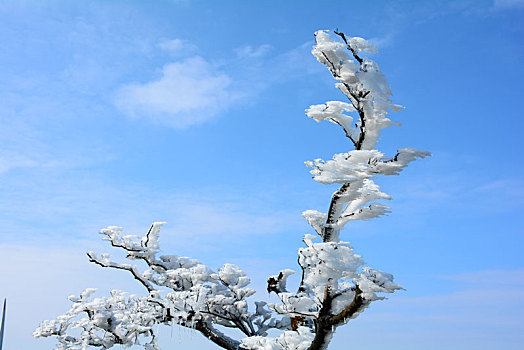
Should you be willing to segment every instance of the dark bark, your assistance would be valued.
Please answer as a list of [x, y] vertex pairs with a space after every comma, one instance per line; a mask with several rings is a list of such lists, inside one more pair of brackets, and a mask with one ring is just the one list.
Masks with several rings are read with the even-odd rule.
[[227, 336], [213, 327], [211, 324], [201, 321], [197, 321], [195, 324], [195, 329], [202, 333], [206, 337], [222, 348], [229, 350], [236, 350], [240, 349], [240, 345], [241, 343]]
[[362, 292], [356, 284], [355, 291], [355, 295], [350, 305], [337, 315], [332, 315], [332, 304], [336, 296], [333, 295], [328, 287], [326, 287], [325, 297], [323, 303], [322, 308], [316, 321], [316, 328], [315, 337], [308, 350], [325, 350], [329, 344], [334, 333], [337, 327], [346, 323], [350, 319], [360, 312], [366, 305], [365, 299], [361, 295]]
[[335, 240], [338, 240], [338, 234], [339, 230], [332, 227], [338, 220], [342, 211], [343, 204], [342, 201], [342, 197], [348, 189], [350, 185], [349, 183], [345, 183], [333, 194], [329, 209], [328, 211], [328, 215], [326, 220], [326, 224], [323, 231], [323, 241], [327, 242]]

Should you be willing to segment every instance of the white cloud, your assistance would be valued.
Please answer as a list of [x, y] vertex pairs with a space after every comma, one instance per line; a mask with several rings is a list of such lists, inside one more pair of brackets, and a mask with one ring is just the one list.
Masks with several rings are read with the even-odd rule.
[[137, 83], [124, 86], [117, 92], [115, 103], [125, 114], [134, 117], [146, 117], [162, 124], [177, 128], [183, 128], [204, 122], [214, 117], [229, 107], [240, 96], [230, 88], [232, 82], [230, 77], [219, 70], [212, 64], [199, 56], [196, 56], [185, 60], [164, 65], [162, 75], [159, 79], [143, 84]]
[[[194, 56], [167, 64], [163, 68], [160, 77], [149, 82], [128, 84], [118, 88], [114, 101], [115, 105], [128, 116], [146, 118], [157, 123], [179, 129], [205, 122], [217, 116], [236, 103], [249, 103], [270, 86], [321, 71], [309, 52], [314, 42], [307, 42], [291, 50], [270, 55], [273, 47], [267, 44], [256, 46], [247, 45], [235, 49], [236, 57], [220, 60], [220, 66], [200, 56]], [[174, 39], [160, 42], [157, 47], [178, 56], [185, 56], [195, 50], [196, 46], [184, 40]], [[239, 65], [238, 59], [249, 60], [249, 64]]]

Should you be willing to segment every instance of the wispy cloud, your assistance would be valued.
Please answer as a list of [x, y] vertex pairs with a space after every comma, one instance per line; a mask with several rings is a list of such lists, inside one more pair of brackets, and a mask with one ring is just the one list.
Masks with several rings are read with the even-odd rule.
[[389, 31], [388, 33], [384, 35], [384, 36], [371, 38], [369, 41], [373, 43], [378, 49], [380, 49], [394, 45], [396, 33], [392, 31]]
[[272, 50], [272, 46], [267, 44], [266, 44], [255, 47], [251, 46], [252, 45], [247, 45], [240, 47], [235, 50], [236, 53], [239, 58], [257, 58], [261, 57], [265, 55]]
[[519, 269], [515, 270], [488, 270], [476, 271], [468, 273], [441, 276], [443, 277], [441, 278], [466, 283], [471, 287], [477, 287], [486, 288], [487, 286], [491, 286], [491, 288], [495, 288], [502, 287], [500, 288], [508, 287], [512, 289], [516, 288], [524, 290], [524, 269]]
[[[74, 167], [78, 162], [79, 154], [75, 155], [72, 148], [78, 148], [78, 146], [67, 149], [62, 149], [49, 144], [46, 134], [38, 129], [38, 124], [42, 124], [42, 121], [35, 120], [38, 114], [53, 111], [57, 104], [49, 102], [42, 98], [35, 98], [31, 96], [24, 99], [28, 106], [20, 108], [17, 102], [13, 102], [6, 99], [5, 105], [0, 107], [0, 176], [4, 176], [11, 171], [19, 169], [48, 169], [60, 167], [69, 168]], [[24, 100], [21, 94], [12, 93], [13, 99], [19, 99]], [[48, 119], [48, 125], [54, 122]], [[35, 105], [39, 107], [31, 107]]]
[[32, 157], [27, 157], [29, 156], [16, 152], [4, 151], [0, 153], [0, 174], [8, 172], [8, 171], [16, 168], [33, 167], [38, 166], [40, 163]]
[[[354, 346], [365, 346], [369, 349], [379, 349], [387, 345], [391, 349], [426, 349], [431, 350], [444, 349], [490, 349], [494, 348], [520, 349], [524, 336], [524, 328], [521, 321], [524, 310], [522, 299], [524, 288], [523, 270], [490, 270], [432, 278], [435, 285], [435, 293], [423, 296], [409, 296], [409, 291], [394, 296], [385, 303], [377, 303], [350, 324], [347, 330], [335, 336], [333, 345], [342, 344], [351, 339]], [[442, 286], [456, 290], [448, 293], [441, 293]], [[375, 337], [378, 330], [380, 337]]]
[[524, 9], [524, 0], [495, 0], [493, 4], [493, 8], [497, 10], [501, 10], [520, 9]]
[[235, 78], [235, 83], [239, 90], [243, 92], [247, 98], [243, 100], [244, 102], [256, 101], [258, 96], [269, 88], [313, 74], [323, 72], [322, 68], [315, 60], [310, 52], [313, 45], [311, 40], [289, 50], [277, 52], [270, 45], [261, 45], [256, 47], [250, 46], [244, 46], [236, 50], [236, 55], [243, 63], [238, 65], [237, 59], [226, 64], [232, 67]]
[[[26, 244], [37, 245], [43, 242], [68, 239], [71, 235], [82, 238], [97, 240], [97, 231], [106, 226], [112, 225], [123, 226], [127, 233], [142, 234], [152, 221], [168, 221], [162, 241], [166, 243], [166, 247], [181, 247], [185, 249], [209, 247], [214, 251], [227, 248], [228, 243], [223, 241], [224, 237], [233, 238], [238, 242], [244, 242], [254, 238], [261, 239], [265, 236], [292, 231], [298, 232], [304, 222], [296, 209], [283, 210], [274, 208], [263, 199], [250, 198], [246, 207], [246, 199], [232, 189], [220, 191], [203, 190], [199, 191], [160, 191], [145, 187], [120, 185], [116, 187], [94, 178], [80, 178], [72, 171], [54, 180], [54, 173], [42, 175], [28, 184], [23, 176], [19, 181], [10, 181], [0, 186], [4, 201], [0, 201], [0, 234], [3, 238], [3, 242], [19, 242], [23, 240]], [[258, 197], [254, 192], [251, 197]]]
[[159, 48], [174, 55], [179, 56], [186, 56], [193, 53], [197, 50], [197, 46], [190, 42], [186, 40], [181, 39], [173, 39], [165, 40], [161, 41], [158, 45]]
[[163, 67], [161, 77], [150, 82], [129, 84], [122, 87], [117, 93], [115, 101], [118, 108], [131, 117], [145, 117], [159, 123], [177, 128], [184, 128], [195, 124], [199, 124], [216, 116], [222, 111], [228, 108], [233, 102], [239, 98], [239, 94], [231, 90], [231, 78], [212, 64], [200, 56], [196, 56], [185, 60], [168, 64]]
[[[266, 44], [255, 46], [245, 45], [234, 50], [236, 57], [218, 60], [220, 64], [198, 55], [172, 62], [163, 66], [160, 77], [147, 82], [127, 84], [119, 88], [115, 96], [114, 103], [122, 112], [131, 117], [148, 119], [157, 123], [179, 129], [203, 123], [214, 118], [235, 105], [250, 102], [269, 86], [294, 79], [299, 76], [320, 71], [309, 53], [312, 41], [290, 50], [271, 55], [272, 47]], [[161, 42], [158, 46], [163, 50], [184, 56], [197, 49], [195, 45], [183, 40], [175, 39]], [[238, 59], [243, 60], [243, 64], [238, 64]]]

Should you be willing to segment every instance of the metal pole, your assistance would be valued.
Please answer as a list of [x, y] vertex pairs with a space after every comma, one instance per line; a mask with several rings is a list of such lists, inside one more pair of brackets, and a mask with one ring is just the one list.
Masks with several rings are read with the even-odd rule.
[[0, 350], [2, 350], [3, 339], [5, 324], [6, 303], [6, 299], [4, 299], [3, 310], [1, 326], [0, 331]]

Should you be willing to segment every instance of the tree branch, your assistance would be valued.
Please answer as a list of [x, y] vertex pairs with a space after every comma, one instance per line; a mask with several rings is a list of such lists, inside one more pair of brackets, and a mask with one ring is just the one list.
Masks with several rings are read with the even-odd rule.
[[351, 185], [349, 183], [345, 183], [333, 194], [332, 198], [328, 212], [325, 226], [323, 230], [323, 235], [322, 237], [324, 242], [338, 240], [339, 229], [334, 228], [332, 227], [338, 220], [342, 211], [344, 202], [343, 200], [343, 196], [347, 191]]
[[341, 312], [333, 317], [332, 317], [331, 321], [334, 326], [337, 326], [345, 323], [349, 319], [359, 312], [360, 312], [362, 308], [365, 304], [365, 299], [361, 296], [362, 292], [357, 284], [355, 287], [355, 294], [351, 304], [347, 307]]
[[216, 329], [209, 323], [205, 322], [199, 319], [195, 324], [195, 329], [202, 333], [206, 337], [222, 348], [229, 350], [239, 350], [240, 342], [229, 337], [224, 334]]
[[316, 327], [315, 336], [311, 344], [307, 350], [322, 350], [326, 349], [332, 337], [334, 332], [334, 328], [331, 322], [331, 312], [333, 297], [330, 295], [331, 291], [329, 286], [325, 286], [324, 300], [322, 304], [322, 307], [316, 320]]
[[114, 262], [106, 263], [99, 260], [90, 252], [86, 254], [89, 257], [89, 261], [94, 263], [100, 266], [105, 267], [117, 269], [126, 270], [130, 272], [136, 280], [137, 280], [150, 292], [155, 290], [150, 283], [141, 276], [140, 275], [133, 266], [113, 263]]
[[352, 53], [355, 59], [361, 64], [363, 63], [363, 60], [356, 52], [351, 46], [346, 37], [345, 34], [336, 30], [335, 29], [334, 33], [342, 38], [345, 43], [347, 47]]

